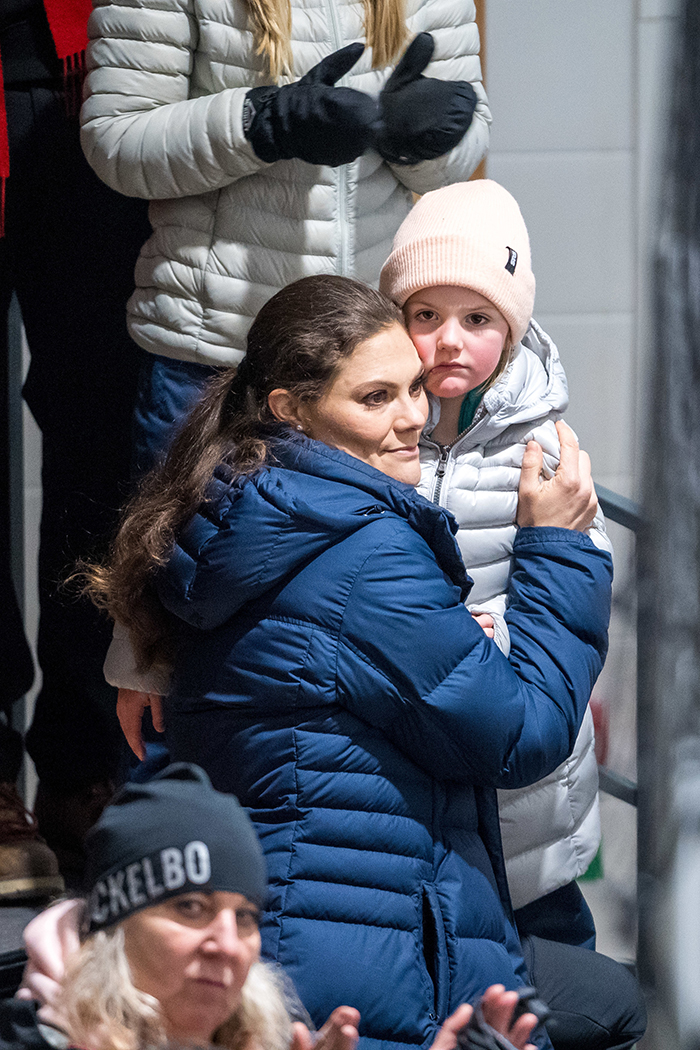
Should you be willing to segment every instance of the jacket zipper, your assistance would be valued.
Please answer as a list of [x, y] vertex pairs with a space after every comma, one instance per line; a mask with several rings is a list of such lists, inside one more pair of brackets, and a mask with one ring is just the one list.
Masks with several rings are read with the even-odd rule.
[[[346, 216], [347, 192], [347, 173], [346, 166], [342, 165], [337, 170], [337, 225], [339, 242], [336, 272], [342, 276], [346, 276], [348, 272], [347, 254]], [[335, 6], [336, 0], [327, 0], [326, 4], [332, 36], [333, 50], [337, 50], [341, 47], [343, 42], [341, 36], [337, 13]]]
[[426, 437], [428, 441], [439, 449], [439, 460], [436, 468], [435, 483], [431, 499], [431, 501], [439, 505], [440, 495], [444, 476], [446, 472], [447, 462], [452, 450], [459, 441], [468, 433], [474, 429], [484, 416], [483, 406], [480, 405], [475, 417], [469, 427], [462, 431], [450, 445], [443, 445]]
[[431, 497], [432, 501], [439, 505], [439, 501], [442, 484], [451, 447], [436, 443], [439, 449], [439, 458], [436, 470], [434, 490]]
[[337, 0], [327, 0], [326, 6], [329, 14], [329, 22], [332, 32], [334, 46], [334, 50], [338, 50], [341, 45], [341, 41], [340, 30], [337, 17], [337, 13], [334, 5]]
[[347, 165], [342, 165], [337, 170], [337, 192], [338, 196], [337, 209], [339, 232], [339, 253], [337, 271], [340, 276], [348, 276], [346, 220], [347, 178]]

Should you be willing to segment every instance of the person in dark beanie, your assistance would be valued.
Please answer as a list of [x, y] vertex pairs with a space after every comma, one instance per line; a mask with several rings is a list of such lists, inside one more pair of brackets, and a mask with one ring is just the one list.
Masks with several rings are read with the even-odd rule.
[[266, 895], [266, 872], [262, 852], [251, 821], [234, 796], [215, 791], [204, 771], [190, 763], [175, 763], [147, 783], [124, 785], [86, 837], [86, 884], [90, 889], [86, 922], [89, 933], [112, 926], [144, 908], [187, 892], [232, 892], [244, 896], [257, 910], [264, 906]]
[[[292, 1017], [306, 1014], [279, 970], [260, 962], [259, 910], [267, 897], [265, 860], [250, 819], [233, 796], [216, 791], [200, 767], [177, 762], [145, 784], [126, 784], [86, 838], [88, 903], [83, 916], [84, 942], [69, 966], [47, 1029], [35, 1003], [15, 999], [0, 1005], [0, 1050], [7, 1050], [77, 1045], [96, 1050], [136, 1050], [141, 1047], [222, 1045], [230, 1050], [312, 1050], [308, 1029]], [[510, 1026], [517, 995], [500, 987], [489, 989], [481, 1005], [487, 1031], [491, 1025], [509, 1036], [513, 1047], [524, 1049], [536, 1018], [528, 1013]], [[348, 1006], [337, 1007], [315, 1040], [316, 1050], [351, 1050], [357, 1042], [358, 1012]], [[444, 1026], [431, 1050], [453, 1050], [459, 1030], [471, 1019], [471, 1006], [461, 1006]]]
[[[266, 871], [261, 849], [249, 818], [233, 796], [214, 791], [206, 774], [195, 766], [183, 763], [171, 766], [145, 784], [125, 784], [85, 838], [87, 903], [83, 911], [81, 948], [69, 965], [52, 1020], [67, 1035], [71, 1044], [97, 1049], [160, 1046], [168, 1041], [203, 1046], [215, 1041], [231, 1048], [239, 1046], [243, 1034], [263, 1050], [287, 1050], [292, 1032], [283, 982], [275, 970], [259, 962], [260, 940], [257, 917], [266, 897]], [[29, 1029], [37, 1004], [15, 1001], [8, 1009], [12, 1018], [3, 1031], [6, 1042], [19, 1023], [21, 1011], [30, 1011], [24, 1019]]]

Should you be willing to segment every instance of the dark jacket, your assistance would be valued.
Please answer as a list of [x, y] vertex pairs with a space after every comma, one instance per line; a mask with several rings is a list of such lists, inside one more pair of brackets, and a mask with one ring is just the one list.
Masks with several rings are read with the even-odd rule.
[[292, 434], [275, 444], [276, 465], [242, 480], [219, 468], [206, 503], [187, 528], [158, 581], [161, 600], [184, 623], [166, 719], [173, 757], [201, 763], [217, 787], [234, 792], [251, 812], [266, 853], [272, 891], [263, 926], [263, 954], [283, 964], [317, 1024], [342, 1002], [362, 1012], [363, 1047], [428, 1046], [448, 1013], [495, 982], [516, 986], [519, 961], [502, 861], [494, 788], [533, 783], [554, 769], [570, 752], [606, 650], [612, 560], [583, 534], [551, 528], [521, 529], [515, 542], [508, 622], [512, 642], [507, 660], [462, 605], [470, 585], [453, 536], [451, 515], [371, 467], [323, 444]]
[[[0, 1050], [55, 1050], [64, 1037], [55, 1029], [50, 1029], [46, 1026], [40, 1026], [37, 1018], [38, 1002], [13, 999], [0, 999]], [[55, 1042], [49, 1043], [43, 1033], [52, 1031]], [[65, 1045], [69, 1046], [69, 1040], [65, 1036]]]

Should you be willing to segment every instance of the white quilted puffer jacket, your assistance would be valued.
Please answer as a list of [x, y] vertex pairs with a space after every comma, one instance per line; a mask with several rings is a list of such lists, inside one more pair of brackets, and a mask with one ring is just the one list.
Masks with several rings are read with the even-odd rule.
[[[533, 320], [504, 375], [484, 396], [471, 426], [450, 446], [440, 446], [427, 436], [439, 419], [439, 405], [431, 398], [431, 415], [421, 442], [422, 473], [419, 492], [450, 510], [460, 526], [457, 537], [465, 564], [474, 582], [468, 605], [473, 612], [487, 611], [494, 617], [497, 644], [507, 653], [510, 645], [505, 622], [506, 592], [516, 525], [517, 492], [524, 447], [531, 438], [539, 442], [545, 451], [545, 469], [553, 474], [559, 459], [559, 442], [554, 424], [569, 406], [566, 379], [555, 344]], [[570, 758], [549, 776], [528, 788], [498, 792], [502, 835], [509, 884], [514, 907], [518, 908], [572, 881], [585, 871], [597, 851], [600, 839], [597, 766], [595, 757], [593, 720], [589, 708]], [[596, 545], [612, 552], [600, 511], [589, 534]]]
[[[150, 199], [153, 231], [136, 266], [136, 289], [127, 307], [130, 334], [144, 349], [171, 357], [213, 365], [239, 362], [252, 317], [281, 286], [309, 274], [336, 273], [375, 283], [396, 231], [412, 204], [411, 190], [420, 194], [469, 177], [487, 148], [490, 116], [481, 78], [474, 0], [406, 0], [407, 23], [411, 36], [426, 30], [434, 35], [435, 51], [426, 76], [471, 82], [479, 99], [468, 133], [450, 154], [411, 166], [389, 166], [372, 150], [351, 164], [336, 169], [293, 160], [266, 164], [257, 158], [242, 131], [243, 100], [249, 88], [269, 82], [261, 56], [257, 55], [245, 0], [97, 0], [88, 28], [86, 96], [81, 115], [83, 148], [90, 163], [102, 179], [121, 193]], [[364, 38], [362, 0], [291, 0], [294, 80], [334, 50]], [[391, 70], [372, 70], [369, 49], [340, 83], [377, 95]]]

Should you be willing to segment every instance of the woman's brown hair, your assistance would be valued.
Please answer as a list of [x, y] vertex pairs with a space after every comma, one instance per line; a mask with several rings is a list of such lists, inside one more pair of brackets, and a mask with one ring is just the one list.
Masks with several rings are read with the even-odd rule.
[[153, 580], [156, 569], [165, 563], [180, 528], [192, 517], [203, 500], [216, 465], [226, 463], [239, 475], [256, 472], [271, 460], [271, 440], [287, 428], [276, 420], [268, 406], [268, 394], [278, 388], [287, 390], [301, 401], [316, 402], [332, 382], [341, 363], [361, 343], [395, 324], [404, 325], [401, 311], [381, 293], [357, 281], [333, 275], [317, 275], [301, 279], [281, 290], [260, 310], [247, 336], [247, 355], [239, 367], [224, 369], [210, 384], [175, 439], [164, 463], [145, 478], [137, 495], [127, 507], [106, 563], [81, 567], [80, 577], [91, 600], [128, 629], [139, 671], [173, 662], [172, 625], [157, 596]]
[[[283, 74], [294, 75], [291, 45], [291, 0], [247, 0], [257, 46], [257, 53], [265, 56], [271, 76], [276, 80]], [[382, 68], [396, 59], [407, 38], [405, 0], [363, 0], [366, 44], [373, 49], [373, 68]]]

